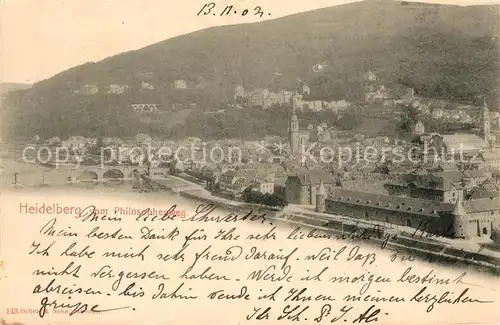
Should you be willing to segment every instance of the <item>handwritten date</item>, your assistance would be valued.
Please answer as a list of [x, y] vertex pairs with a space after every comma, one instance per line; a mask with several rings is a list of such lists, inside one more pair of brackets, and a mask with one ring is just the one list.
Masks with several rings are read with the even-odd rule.
[[203, 5], [203, 6], [197, 14], [197, 16], [208, 16], [210, 15], [215, 16], [217, 15], [222, 16], [235, 15], [246, 16], [249, 14], [256, 16], [262, 17], [265, 15], [270, 16], [272, 13], [265, 13], [260, 6], [257, 6], [252, 9], [246, 9], [240, 10], [236, 9], [233, 5], [228, 5], [221, 9], [217, 8], [215, 2], [211, 2]]

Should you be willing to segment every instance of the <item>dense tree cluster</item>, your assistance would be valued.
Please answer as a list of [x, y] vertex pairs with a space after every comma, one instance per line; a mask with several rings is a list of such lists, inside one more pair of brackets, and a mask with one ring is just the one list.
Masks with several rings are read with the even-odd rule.
[[255, 191], [250, 188], [248, 188], [243, 191], [242, 196], [242, 200], [247, 203], [266, 205], [266, 206], [283, 208], [289, 204], [281, 195], [274, 193], [268, 193], [264, 194], [258, 191]]

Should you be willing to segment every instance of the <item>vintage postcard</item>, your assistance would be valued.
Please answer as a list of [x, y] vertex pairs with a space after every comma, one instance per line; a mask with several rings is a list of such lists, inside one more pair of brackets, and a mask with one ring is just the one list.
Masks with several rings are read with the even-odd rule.
[[476, 1], [224, 0], [193, 0], [177, 2], [165, 0], [4, 0], [0, 2], [0, 319], [1, 325], [160, 324], [184, 325], [284, 324], [317, 325], [334, 324], [500, 324], [500, 5], [492, 1]]

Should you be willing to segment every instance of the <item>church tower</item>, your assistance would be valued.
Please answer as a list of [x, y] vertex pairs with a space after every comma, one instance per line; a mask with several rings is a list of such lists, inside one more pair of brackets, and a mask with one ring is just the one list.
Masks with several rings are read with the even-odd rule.
[[290, 147], [292, 152], [295, 153], [299, 152], [300, 148], [300, 139], [299, 124], [296, 113], [295, 112], [295, 106], [294, 106], [291, 120], [290, 131]]
[[320, 181], [319, 189], [318, 190], [316, 194], [316, 212], [320, 212], [321, 213], [325, 212], [325, 190], [323, 181]]
[[497, 146], [497, 148], [500, 144], [500, 112], [496, 112], [494, 115], [494, 120], [495, 122], [493, 126], [493, 132], [492, 138], [494, 142], [495, 146]]
[[485, 141], [489, 144], [491, 131], [490, 118], [490, 116], [488, 108], [486, 101], [484, 101], [483, 106], [483, 110], [482, 114], [483, 114], [482, 118], [483, 122], [483, 132]]
[[467, 215], [462, 203], [460, 196], [459, 197], [456, 202], [452, 214], [454, 220], [453, 221], [453, 237], [458, 238], [465, 238], [467, 237], [466, 228], [468, 225], [467, 219]]

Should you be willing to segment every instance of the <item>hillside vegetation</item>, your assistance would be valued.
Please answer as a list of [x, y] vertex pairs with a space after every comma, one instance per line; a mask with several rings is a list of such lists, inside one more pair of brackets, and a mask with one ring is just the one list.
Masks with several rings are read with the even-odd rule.
[[32, 85], [30, 84], [17, 83], [7, 82], [0, 82], [0, 95], [3, 95], [11, 91], [13, 91], [27, 89], [31, 88]]
[[[390, 2], [361, 2], [302, 13], [266, 22], [212, 28], [173, 38], [142, 49], [117, 55], [96, 63], [88, 63], [68, 70], [36, 84], [30, 89], [10, 93], [4, 102], [2, 131], [5, 137], [57, 136], [78, 135], [127, 136], [142, 132], [163, 135], [173, 134], [167, 127], [151, 127], [131, 112], [130, 103], [157, 103], [165, 111], [179, 110], [182, 105], [196, 104], [186, 122], [208, 123], [203, 118], [203, 112], [217, 110], [222, 103], [232, 100], [234, 86], [244, 84], [245, 88], [295, 89], [303, 82], [310, 84], [314, 98], [362, 100], [364, 88], [363, 74], [369, 69], [375, 72], [379, 82], [388, 86], [403, 85], [415, 88], [417, 93], [425, 96], [466, 100], [472, 100], [484, 95], [493, 104], [498, 97], [499, 57], [498, 38], [498, 6], [472, 6], [468, 7]], [[277, 133], [284, 133], [283, 116], [273, 116], [278, 113], [247, 114], [256, 118], [275, 118], [264, 123], [254, 119], [246, 129], [250, 133], [263, 124], [263, 131], [280, 128]], [[87, 84], [96, 84], [102, 90], [94, 96], [77, 95], [72, 92]], [[129, 84], [130, 90], [122, 95], [107, 94], [107, 85], [112, 84]], [[189, 89], [184, 90], [173, 89], [172, 85], [175, 79], [186, 79]], [[140, 92], [141, 80], [154, 84], [155, 91]], [[224, 113], [217, 122], [211, 117], [209, 123], [219, 123], [220, 129], [225, 129]], [[326, 63], [323, 72], [313, 72], [312, 65]], [[201, 128], [196, 125], [183, 130], [195, 132]], [[212, 127], [203, 123], [203, 129]], [[231, 123], [230, 130], [238, 126]]]

